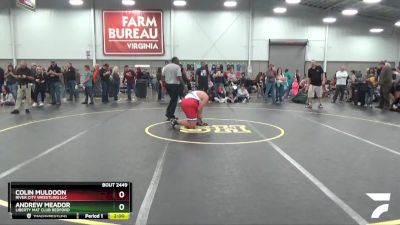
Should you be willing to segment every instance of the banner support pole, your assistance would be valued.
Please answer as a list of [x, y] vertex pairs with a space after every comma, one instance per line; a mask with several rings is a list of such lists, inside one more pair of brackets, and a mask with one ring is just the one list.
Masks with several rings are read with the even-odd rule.
[[91, 3], [91, 39], [92, 57], [92, 61], [93, 67], [97, 64], [96, 59], [96, 54], [97, 56], [96, 49], [96, 37], [95, 32], [96, 34], [95, 19], [95, 5], [94, 0], [92, 0]]

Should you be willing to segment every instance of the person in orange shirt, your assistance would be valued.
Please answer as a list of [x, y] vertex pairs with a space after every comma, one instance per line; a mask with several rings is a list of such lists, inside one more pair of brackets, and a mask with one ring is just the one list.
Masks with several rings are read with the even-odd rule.
[[99, 78], [98, 80], [100, 68], [99, 64], [96, 64], [94, 69], [93, 72], [93, 85], [94, 89], [93, 87], [94, 96], [99, 97], [101, 96], [101, 83]]

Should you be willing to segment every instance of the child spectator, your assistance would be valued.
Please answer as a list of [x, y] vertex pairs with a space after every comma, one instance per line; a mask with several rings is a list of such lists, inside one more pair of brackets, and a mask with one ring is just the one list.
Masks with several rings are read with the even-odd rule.
[[247, 103], [249, 101], [250, 97], [249, 93], [244, 84], [242, 84], [239, 89], [237, 95], [237, 100], [242, 102], [243, 103]]
[[14, 106], [15, 104], [15, 100], [12, 93], [10, 91], [7, 86], [2, 86], [2, 91], [0, 95], [0, 105], [3, 106], [3, 105], [10, 106]]
[[227, 103], [233, 103], [237, 102], [237, 86], [232, 84], [228, 87], [227, 98]]
[[291, 91], [291, 96], [293, 96], [293, 97], [297, 95], [299, 91], [299, 84], [297, 78], [298, 77], [294, 77], [293, 76], [294, 80], [292, 84]]
[[225, 103], [226, 101], [226, 94], [225, 90], [223, 86], [223, 84], [219, 84], [219, 86], [217, 88], [216, 95], [214, 99], [217, 102], [221, 103]]

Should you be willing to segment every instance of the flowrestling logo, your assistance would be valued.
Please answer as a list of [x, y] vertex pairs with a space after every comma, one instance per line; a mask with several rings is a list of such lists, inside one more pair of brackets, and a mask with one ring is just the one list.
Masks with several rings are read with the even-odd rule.
[[374, 219], [379, 219], [382, 214], [389, 211], [389, 203], [391, 195], [391, 193], [366, 193], [366, 195], [374, 201], [377, 202], [383, 202], [387, 204], [385, 204], [379, 205], [372, 213], [371, 218]]

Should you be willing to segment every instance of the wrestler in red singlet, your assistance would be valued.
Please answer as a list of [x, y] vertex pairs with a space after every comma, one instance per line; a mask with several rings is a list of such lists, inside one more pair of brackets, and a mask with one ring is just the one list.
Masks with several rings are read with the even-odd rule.
[[179, 120], [179, 121], [175, 119], [171, 120], [172, 127], [175, 128], [175, 126], [179, 124], [179, 125], [184, 126], [191, 129], [195, 128], [197, 126], [206, 126], [207, 124], [202, 122], [202, 112], [205, 106], [208, 102], [209, 98], [206, 92], [202, 91], [192, 91], [185, 96], [181, 103], [181, 107], [186, 116], [186, 120]]

